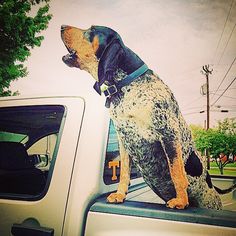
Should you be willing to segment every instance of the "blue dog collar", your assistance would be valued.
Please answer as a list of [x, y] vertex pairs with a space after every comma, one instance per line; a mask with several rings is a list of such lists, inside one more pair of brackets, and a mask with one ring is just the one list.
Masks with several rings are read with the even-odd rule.
[[[123, 87], [128, 85], [134, 81], [137, 78], [143, 74], [148, 70], [148, 66], [145, 64], [143, 64], [143, 65], [133, 72], [125, 77], [124, 78], [124, 79], [114, 84], [107, 87], [103, 92], [106, 97], [107, 97], [105, 106], [108, 108], [110, 107], [110, 103], [113, 95], [117, 94]], [[101, 86], [103, 86], [98, 83], [100, 82], [96, 82], [93, 87], [100, 96], [102, 93]]]
[[122, 88], [125, 86], [129, 85], [131, 83], [137, 78], [143, 74], [148, 70], [148, 66], [145, 64], [143, 65], [133, 72], [125, 77], [124, 79], [118, 82], [117, 83], [110, 86], [105, 90], [103, 92], [106, 97], [109, 97], [115, 94]]

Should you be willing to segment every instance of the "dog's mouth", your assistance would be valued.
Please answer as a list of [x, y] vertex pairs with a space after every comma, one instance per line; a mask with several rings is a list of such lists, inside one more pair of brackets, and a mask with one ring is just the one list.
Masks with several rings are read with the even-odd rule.
[[62, 26], [61, 31], [61, 37], [63, 42], [69, 53], [65, 55], [62, 57], [62, 61], [68, 66], [71, 67], [75, 67], [80, 68], [80, 65], [79, 64], [77, 55], [76, 50], [72, 49], [68, 46], [64, 37], [64, 31], [67, 26]]
[[65, 45], [66, 46], [69, 53], [63, 56], [62, 59], [64, 63], [70, 67], [78, 67], [79, 69], [79, 64], [77, 58], [76, 51], [74, 50], [69, 49], [69, 48]]

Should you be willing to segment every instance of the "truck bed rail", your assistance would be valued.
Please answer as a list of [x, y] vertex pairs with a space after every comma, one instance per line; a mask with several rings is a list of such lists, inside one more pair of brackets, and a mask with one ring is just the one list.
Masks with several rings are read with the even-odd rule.
[[106, 202], [106, 197], [102, 197], [97, 199], [95, 203], [91, 206], [90, 211], [93, 212], [99, 212], [103, 213], [124, 215], [128, 216], [143, 217], [158, 219], [193, 223], [210, 225], [227, 227], [236, 228], [236, 212], [224, 210], [219, 211], [215, 210], [211, 210], [198, 208], [194, 208], [188, 207], [190, 208], [184, 210], [170, 209], [163, 204], [154, 203], [140, 202], [129, 200], [125, 201], [125, 203], [121, 204], [110, 204]]

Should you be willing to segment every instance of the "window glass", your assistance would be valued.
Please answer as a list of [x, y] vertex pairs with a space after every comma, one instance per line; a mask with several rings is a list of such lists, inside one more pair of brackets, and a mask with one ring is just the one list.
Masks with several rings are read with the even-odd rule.
[[52, 161], [53, 155], [55, 148], [58, 135], [59, 134], [51, 134], [41, 139], [35, 143], [27, 150], [28, 154], [32, 157], [35, 157], [37, 161], [36, 166], [38, 168], [45, 170], [49, 170], [50, 165]]
[[[120, 157], [118, 139], [114, 125], [111, 119], [110, 121], [109, 130], [107, 147], [106, 150], [106, 154], [104, 172], [103, 178], [106, 185], [107, 184], [108, 185], [119, 182], [120, 176]], [[131, 164], [131, 179], [137, 178], [141, 176], [133, 164]]]
[[28, 136], [23, 134], [14, 133], [8, 132], [0, 132], [0, 142], [3, 141], [21, 142], [23, 143], [27, 141], [28, 140]]
[[52, 171], [51, 163], [56, 156], [56, 143], [57, 143], [63, 116], [65, 110], [63, 106], [50, 105], [40, 106], [26, 106], [18, 107], [0, 108], [0, 197], [9, 198], [18, 198], [37, 199], [45, 194], [50, 181], [48, 173]]

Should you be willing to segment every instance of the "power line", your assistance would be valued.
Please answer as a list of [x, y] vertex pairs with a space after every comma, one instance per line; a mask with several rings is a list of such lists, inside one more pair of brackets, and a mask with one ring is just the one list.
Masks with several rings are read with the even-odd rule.
[[[236, 97], [227, 96], [223, 96], [221, 97], [232, 99], [236, 99]], [[222, 96], [220, 94], [216, 94], [218, 96]], [[212, 106], [212, 105], [211, 104], [211, 106]]]
[[187, 109], [183, 109], [182, 111], [189, 111], [195, 109], [203, 109], [204, 108], [204, 104], [203, 106], [192, 107]]
[[227, 107], [232, 108], [236, 108], [236, 105], [230, 105], [226, 104], [228, 105], [222, 104], [224, 105], [220, 105], [220, 107]]
[[198, 111], [197, 112], [183, 113], [184, 116], [196, 114], [200, 114], [202, 112]]
[[217, 89], [214, 93], [212, 99], [213, 99], [215, 95], [218, 91], [223, 82], [231, 69], [236, 59], [236, 57], [235, 57], [232, 62], [226, 73], [220, 83], [218, 87], [217, 88]]
[[[192, 107], [188, 108], [190, 105], [195, 103], [204, 97], [202, 96], [201, 96], [197, 98], [187, 104], [183, 106], [183, 110], [181, 111], [186, 111], [194, 109], [200, 108], [202, 107]], [[234, 99], [236, 99], [236, 98], [227, 96], [222, 96], [224, 97]], [[217, 96], [219, 96], [222, 94], [215, 94], [215, 92], [213, 93]], [[222, 90], [217, 90], [220, 91], [224, 91], [224, 89], [220, 89]], [[236, 89], [236, 88], [232, 88], [230, 89], [227, 90], [235, 89]]]
[[227, 15], [223, 28], [222, 33], [221, 31], [221, 35], [217, 44], [217, 45], [213, 58], [214, 58], [218, 49], [224, 33], [225, 31], [226, 25], [228, 21], [231, 11], [231, 10], [233, 6], [234, 0], [232, 0], [231, 3], [230, 8]]
[[232, 36], [236, 26], [236, 23], [235, 23], [233, 28], [228, 39], [223, 51], [220, 58], [218, 62], [218, 66], [220, 63], [222, 58], [225, 53], [227, 47]]
[[[182, 109], [180, 109], [184, 112], [190, 111], [196, 109], [202, 109], [207, 105], [202, 105], [204, 106], [199, 106], [193, 107]], [[236, 105], [223, 105], [225, 104], [222, 105], [221, 103], [220, 107], [236, 107]], [[222, 97], [234, 100], [236, 100], [236, 97], [227, 96], [223, 96]], [[217, 96], [221, 96], [220, 94], [216, 94]], [[213, 106], [212, 104], [211, 106]]]
[[220, 101], [219, 100], [229, 88], [233, 83], [236, 79], [236, 77], [235, 77], [228, 86], [223, 92], [211, 106], [213, 106], [216, 102]]
[[197, 98], [190, 102], [185, 105], [184, 106], [186, 110], [188, 106], [203, 98], [203, 96], [201, 96]]
[[[211, 110], [211, 112], [227, 113], [231, 113], [232, 111], [232, 113], [236, 112], [236, 110], [232, 110], [231, 108], [231, 110], [227, 109], [222, 109], [220, 110]], [[206, 110], [202, 110], [200, 111], [196, 111], [188, 113], [183, 113], [184, 116], [192, 115], [197, 114], [202, 114], [206, 112]]]
[[[227, 113], [231, 113], [232, 111], [232, 113], [236, 112], [236, 110], [222, 109], [220, 110], [209, 110], [212, 112]], [[202, 114], [206, 112], [206, 110], [202, 110], [200, 111], [196, 111], [188, 113], [183, 113], [184, 116], [192, 115], [197, 114]]]
[[214, 106], [215, 108], [223, 110], [230, 110], [231, 109], [233, 111], [236, 111], [235, 108], [236, 110], [236, 107], [234, 106], [220, 105], [218, 106]]
[[[211, 93], [209, 94], [215, 94], [213, 93], [217, 92], [217, 90], [213, 90], [209, 92]], [[233, 88], [227, 89], [230, 90], [235, 90], [236, 88], [234, 86]], [[218, 90], [219, 92], [224, 90], [225, 89], [220, 89]], [[216, 93], [216, 95], [217, 95], [217, 94]]]

